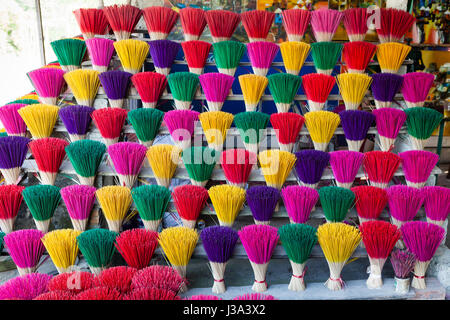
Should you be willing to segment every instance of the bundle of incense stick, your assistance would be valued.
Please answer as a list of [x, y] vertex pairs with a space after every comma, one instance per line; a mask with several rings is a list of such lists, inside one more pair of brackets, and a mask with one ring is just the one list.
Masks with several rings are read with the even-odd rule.
[[150, 35], [151, 40], [162, 40], [167, 38], [167, 37], [174, 27], [179, 17], [179, 13], [178, 12], [167, 7], [161, 6], [151, 6], [143, 9], [143, 17], [148, 31]]
[[271, 257], [279, 239], [276, 228], [266, 225], [250, 225], [242, 228], [238, 233], [241, 241], [247, 254], [254, 273], [255, 279], [252, 289], [257, 292], [262, 292], [267, 290], [266, 274]]
[[344, 283], [341, 277], [341, 271], [361, 241], [360, 233], [358, 229], [345, 223], [327, 223], [319, 226], [317, 233], [319, 245], [322, 249], [330, 269], [330, 276], [325, 284], [329, 290], [342, 290]]
[[247, 44], [247, 54], [251, 62], [252, 68], [254, 74], [262, 76], [266, 76], [271, 65], [273, 61], [279, 50], [278, 45], [271, 42], [263, 41], [258, 41], [256, 42], [252, 42]]
[[262, 41], [266, 40], [267, 37], [275, 18], [275, 13], [270, 11], [262, 10], [252, 10], [241, 13], [242, 23], [246, 32], [250, 42]]
[[421, 221], [412, 221], [404, 224], [401, 228], [402, 237], [408, 249], [415, 254], [417, 258], [413, 273], [414, 277], [411, 284], [412, 287], [418, 289], [426, 289], [425, 275], [429, 265], [436, 251], [443, 239], [445, 232], [444, 228], [437, 226], [437, 225]]
[[222, 226], [212, 226], [206, 228], [201, 232], [200, 236], [204, 248], [207, 254], [214, 280], [214, 284], [212, 288], [212, 292], [217, 294], [224, 293], [226, 289], [224, 281], [224, 277], [226, 266], [232, 255], [236, 244], [239, 237], [237, 232], [230, 227]]
[[244, 149], [228, 149], [223, 151], [221, 155], [221, 164], [227, 183], [241, 188], [244, 188], [247, 183], [249, 177], [252, 169], [257, 163], [257, 155], [254, 153]]
[[239, 14], [231, 11], [223, 10], [209, 10], [205, 12], [205, 16], [209, 30], [210, 30], [213, 42], [217, 42], [230, 40], [233, 34], [240, 22], [241, 18]]
[[395, 244], [401, 236], [400, 231], [396, 226], [384, 221], [369, 221], [361, 224], [360, 229], [362, 240], [369, 256], [370, 266], [370, 274], [366, 284], [369, 289], [379, 288], [383, 285], [381, 274], [385, 263]]
[[205, 28], [206, 24], [205, 12], [202, 8], [186, 7], [179, 11], [179, 14], [184, 36], [185, 41], [195, 40], [199, 40], [199, 39]]
[[177, 166], [180, 160], [180, 155], [182, 151], [180, 148], [174, 145], [164, 144], [159, 144], [149, 148], [147, 151], [146, 156], [151, 167], [157, 183], [159, 186], [163, 186], [167, 188], [170, 186], [171, 180], [177, 168]]
[[387, 191], [384, 189], [372, 186], [361, 185], [351, 188], [351, 190], [355, 196], [355, 208], [357, 212], [360, 224], [364, 222], [373, 220], [377, 220], [386, 206], [388, 202], [388, 198]]
[[[175, 270], [184, 278], [186, 277], [187, 266], [190, 260], [199, 238], [197, 231], [183, 226], [173, 227], [164, 229], [159, 235], [159, 242], [167, 258]], [[187, 288], [184, 282], [180, 288], [180, 292], [185, 292]]]
[[309, 54], [311, 46], [309, 44], [302, 42], [288, 41], [280, 43], [280, 49], [285, 68], [287, 73], [294, 75], [298, 75], [305, 61]]
[[310, 22], [311, 16], [311, 12], [308, 10], [300, 10], [296, 8], [292, 8], [294, 9], [283, 10], [281, 14], [282, 15], [283, 25], [287, 35], [289, 42], [298, 41], [302, 41], [307, 28]]
[[289, 224], [281, 227], [278, 231], [282, 244], [289, 258], [293, 273], [289, 284], [288, 289], [294, 291], [300, 291], [305, 290], [306, 286], [305, 285], [304, 278], [306, 271], [306, 262], [310, 255], [313, 248], [317, 241], [317, 229], [305, 224]]

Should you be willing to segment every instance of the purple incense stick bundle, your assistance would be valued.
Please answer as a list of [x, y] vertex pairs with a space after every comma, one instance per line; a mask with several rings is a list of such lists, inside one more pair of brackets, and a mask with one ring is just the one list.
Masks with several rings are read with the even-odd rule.
[[[424, 200], [423, 195], [420, 190], [415, 188], [403, 185], [395, 185], [388, 188], [387, 190], [389, 209], [392, 223], [399, 228], [405, 223], [413, 220], [419, 210], [423, 204]], [[401, 249], [405, 249], [403, 243], [399, 241], [396, 246]]]
[[280, 193], [278, 189], [272, 187], [264, 186], [254, 186], [246, 190], [246, 195], [247, 203], [251, 211], [256, 225], [269, 225], [274, 211], [280, 198]]
[[4, 177], [6, 185], [16, 184], [18, 183], [21, 167], [22, 166], [28, 151], [28, 144], [30, 141], [30, 139], [24, 137], [14, 136], [7, 136], [5, 137], [0, 137], [0, 171]]
[[445, 187], [439, 186], [427, 186], [420, 189], [424, 196], [424, 207], [427, 219], [427, 222], [435, 224], [442, 226], [447, 218], [450, 211], [450, 189]]
[[294, 153], [297, 158], [296, 165], [296, 171], [300, 181], [303, 185], [312, 188], [316, 188], [318, 184], [321, 179], [323, 173], [329, 162], [330, 156], [327, 152], [316, 150], [305, 150]]
[[77, 105], [73, 105], [59, 109], [59, 115], [67, 130], [71, 141], [72, 142], [85, 139], [90, 125], [92, 120], [91, 115], [95, 109], [92, 107]]
[[232, 76], [220, 73], [206, 73], [199, 76], [199, 80], [202, 88], [205, 94], [209, 111], [221, 111], [222, 107], [230, 92], [234, 79]]
[[114, 47], [114, 41], [109, 39], [101, 38], [93, 38], [85, 40], [87, 49], [91, 60], [93, 69], [100, 72], [104, 72], [108, 70], [108, 67], [110, 63], [115, 50]]
[[426, 289], [425, 275], [428, 267], [437, 249], [444, 238], [445, 229], [437, 225], [421, 221], [412, 221], [404, 224], [401, 229], [403, 240], [407, 248], [416, 255], [417, 260], [414, 269], [414, 277], [411, 284], [413, 288], [420, 289]]
[[25, 230], [20, 230], [10, 233], [4, 237], [4, 242], [7, 249], [17, 268], [19, 275], [23, 275], [33, 273], [35, 272], [40, 259], [44, 252], [45, 248], [41, 239], [45, 235], [42, 231], [34, 229], [23, 229]]
[[227, 262], [229, 261], [232, 255], [239, 236], [237, 232], [230, 227], [222, 226], [213, 226], [203, 229], [200, 235], [201, 240], [209, 260], [214, 281], [212, 292], [217, 294], [224, 293], [226, 289], [224, 280], [224, 276]]
[[434, 75], [429, 73], [421, 72], [411, 72], [403, 75], [403, 82], [402, 93], [405, 101], [408, 108], [415, 107], [423, 107], [425, 101], [428, 95], [430, 89], [434, 81]]
[[60, 191], [61, 196], [65, 204], [73, 226], [74, 230], [85, 231], [86, 229], [87, 223], [94, 205], [96, 188], [91, 186], [83, 185], [71, 185], [63, 188]]
[[392, 103], [397, 92], [399, 92], [402, 86], [403, 82], [403, 77], [399, 75], [390, 73], [377, 73], [371, 75], [372, 79], [371, 87], [373, 96], [375, 101], [375, 105], [377, 109], [386, 108], [390, 107]]
[[111, 159], [118, 177], [121, 186], [125, 186], [131, 189], [133, 186], [139, 173], [146, 155], [147, 148], [139, 143], [129, 142], [119, 142], [108, 147], [107, 151]]
[[348, 146], [348, 150], [353, 151], [360, 151], [362, 144], [366, 138], [369, 129], [375, 120], [375, 116], [371, 113], [366, 111], [356, 110], [348, 110], [339, 112], [342, 127], [344, 131], [345, 136]]
[[416, 262], [416, 258], [414, 254], [407, 250], [394, 249], [391, 254], [390, 259], [395, 275], [395, 291], [405, 294], [409, 292], [410, 278], [410, 274], [413, 270]]
[[353, 151], [342, 150], [340, 151], [335, 151], [330, 153], [330, 160], [331, 170], [333, 171], [334, 177], [336, 181], [336, 185], [343, 188], [350, 189], [363, 162], [364, 156], [361, 152]]
[[284, 187], [281, 191], [282, 198], [291, 223], [306, 223], [308, 220], [311, 212], [314, 207], [319, 199], [319, 195], [317, 190], [307, 187], [295, 185]]
[[37, 273], [33, 273], [20, 276], [16, 277], [9, 280], [0, 286], [0, 300], [32, 300], [41, 294], [48, 292], [48, 284], [53, 275]]
[[412, 150], [399, 153], [402, 163], [403, 170], [405, 175], [405, 179], [408, 186], [416, 188], [422, 188], [426, 183], [432, 171], [438, 162], [440, 157], [435, 153], [423, 150]]
[[62, 69], [52, 68], [41, 68], [27, 73], [27, 75], [31, 81], [33, 86], [37, 92], [40, 102], [44, 104], [56, 105], [60, 94], [65, 83], [64, 76], [63, 78], [64, 72]]
[[195, 125], [198, 120], [199, 113], [195, 111], [189, 110], [172, 110], [165, 113], [164, 117], [164, 121], [174, 142], [177, 146], [183, 150], [188, 149], [191, 145], [191, 139], [193, 135], [194, 131]]
[[407, 117], [406, 113], [402, 110], [393, 108], [389, 108], [385, 107], [387, 108], [378, 109], [371, 111], [375, 117], [377, 130], [379, 135], [380, 145], [381, 151], [391, 151], [394, 146], [395, 141], [401, 128], [405, 122]]
[[125, 97], [126, 98], [128, 91], [132, 74], [127, 72], [118, 70], [109, 71], [99, 74], [99, 78], [102, 86], [108, 98], [111, 108], [122, 108]]
[[18, 112], [18, 110], [27, 104], [10, 104], [0, 107], [0, 120], [8, 135], [9, 136], [20, 136], [24, 137], [26, 135], [27, 127], [25, 123], [22, 118]]
[[250, 225], [242, 228], [238, 233], [248, 257], [254, 273], [255, 279], [252, 289], [257, 292], [262, 292], [267, 290], [266, 276], [268, 265], [272, 256], [273, 251], [275, 248], [279, 239], [277, 228], [266, 225]]
[[153, 62], [156, 72], [164, 75], [167, 77], [170, 72], [172, 66], [179, 50], [180, 50], [181, 46], [179, 43], [173, 41], [167, 40], [155, 40], [148, 42], [150, 46], [150, 54], [153, 60]]

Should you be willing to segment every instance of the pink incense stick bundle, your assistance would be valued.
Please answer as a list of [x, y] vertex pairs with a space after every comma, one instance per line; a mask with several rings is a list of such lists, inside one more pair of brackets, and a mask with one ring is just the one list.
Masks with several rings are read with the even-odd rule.
[[91, 116], [95, 124], [99, 130], [104, 142], [107, 146], [111, 145], [117, 142], [120, 136], [125, 120], [127, 116], [127, 110], [119, 108], [102, 108], [94, 111]]
[[241, 20], [250, 42], [265, 41], [271, 28], [275, 18], [275, 13], [270, 11], [262, 10], [252, 10], [241, 13]]
[[134, 86], [137, 90], [142, 102], [144, 108], [156, 108], [158, 101], [166, 88], [167, 84], [167, 79], [165, 75], [159, 73], [153, 72], [141, 72], [133, 75], [131, 79]]
[[270, 68], [273, 61], [279, 50], [279, 46], [275, 43], [264, 41], [255, 41], [247, 44], [247, 53], [251, 63], [254, 74], [262, 76], [266, 76], [269, 68]]
[[439, 156], [435, 153], [423, 150], [412, 150], [399, 153], [399, 155], [402, 161], [402, 165], [407, 185], [413, 187], [418, 188], [422, 188], [426, 183], [432, 171], [437, 164], [439, 160]]
[[328, 97], [336, 82], [336, 79], [332, 76], [323, 74], [313, 73], [302, 76], [302, 85], [307, 98], [308, 106], [310, 111], [319, 111], [323, 109]]
[[388, 202], [388, 198], [387, 191], [384, 189], [372, 186], [361, 185], [351, 188], [351, 190], [355, 196], [355, 208], [357, 212], [360, 224], [368, 221], [377, 220], [386, 206]]
[[263, 292], [267, 290], [266, 276], [268, 265], [272, 256], [273, 251], [275, 248], [279, 239], [277, 232], [277, 228], [266, 225], [250, 225], [242, 228], [238, 233], [248, 257], [254, 273], [255, 279], [252, 289], [257, 292]]
[[72, 185], [62, 188], [60, 191], [61, 196], [65, 204], [73, 226], [74, 230], [85, 231], [86, 229], [88, 220], [89, 220], [91, 211], [92, 211], [94, 205], [96, 188], [91, 186], [83, 185]]
[[361, 233], [361, 237], [369, 257], [370, 267], [370, 275], [366, 282], [367, 287], [370, 289], [381, 288], [383, 284], [381, 275], [384, 265], [394, 246], [401, 236], [400, 230], [396, 226], [384, 221], [369, 221], [361, 224], [359, 228]]
[[245, 149], [228, 149], [223, 151], [221, 155], [221, 165], [226, 179], [228, 184], [236, 186], [242, 188], [244, 188], [247, 183], [250, 174], [252, 169], [257, 163], [257, 156], [256, 154]]
[[442, 226], [447, 218], [450, 211], [450, 189], [445, 187], [437, 186], [427, 186], [420, 189], [424, 196], [424, 207], [427, 219], [427, 222]]
[[425, 277], [427, 269], [437, 249], [444, 238], [445, 229], [437, 225], [421, 221], [412, 221], [404, 224], [401, 228], [402, 237], [407, 248], [416, 255], [416, 262], [413, 273], [414, 277], [411, 284], [412, 287], [418, 289], [425, 289], [426, 287]]
[[330, 163], [336, 182], [337, 186], [345, 188], [350, 189], [361, 166], [364, 158], [364, 156], [361, 152], [342, 150], [340, 151], [335, 151], [330, 153]]
[[41, 68], [27, 73], [28, 76], [39, 97], [39, 101], [44, 104], [57, 105], [58, 98], [62, 91], [65, 81], [63, 76], [65, 72], [61, 69], [53, 68]]
[[206, 24], [205, 12], [202, 8], [185, 7], [179, 11], [180, 19], [183, 31], [185, 41], [195, 40], [199, 40], [199, 39], [205, 28]]
[[[390, 215], [391, 215], [391, 220], [393, 224], [400, 228], [403, 224], [407, 222], [412, 221], [423, 204], [424, 200], [423, 195], [420, 190], [415, 188], [402, 185], [395, 185], [388, 188], [387, 191]], [[404, 249], [404, 245], [400, 240], [397, 244], [397, 248]]]
[[208, 109], [210, 111], [221, 111], [222, 107], [228, 96], [232, 87], [234, 81], [234, 77], [221, 73], [207, 73], [199, 76], [199, 80], [207, 101]]
[[364, 41], [366, 34], [368, 30], [368, 17], [367, 8], [351, 8], [344, 11], [343, 23], [350, 41]]
[[287, 35], [289, 41], [302, 41], [307, 28], [310, 22], [311, 16], [311, 12], [308, 10], [294, 9], [283, 10], [282, 15], [283, 25]]
[[291, 223], [305, 223], [308, 221], [310, 214], [312, 210], [315, 206], [319, 198], [319, 194], [318, 191], [312, 188], [304, 186], [292, 185], [294, 186], [290, 186], [284, 187], [281, 191], [282, 198]]
[[344, 14], [336, 10], [328, 9], [319, 9], [311, 12], [311, 25], [312, 31], [317, 42], [331, 42], [337, 29]]
[[379, 136], [380, 143], [380, 147], [381, 151], [391, 151], [394, 146], [395, 141], [401, 128], [404, 124], [406, 120], [407, 116], [403, 110], [392, 108], [383, 108], [379, 109], [376, 109], [371, 112], [375, 115], [376, 125]]
[[6, 234], [13, 232], [14, 223], [18, 213], [21, 204], [23, 200], [22, 191], [26, 188], [22, 186], [12, 185], [0, 185], [0, 230]]
[[31, 300], [43, 293], [48, 292], [48, 284], [52, 276], [47, 274], [36, 273], [32, 273], [10, 279], [0, 286], [0, 300]]
[[165, 113], [164, 117], [164, 121], [174, 142], [177, 146], [183, 150], [188, 149], [191, 145], [191, 141], [196, 123], [198, 121], [198, 117], [199, 113], [195, 111], [189, 110], [172, 110]]
[[99, 72], [105, 72], [107, 71], [113, 55], [115, 50], [114, 47], [114, 41], [109, 39], [101, 38], [93, 38], [85, 40], [86, 45], [91, 61], [93, 69]]
[[194, 40], [190, 41], [186, 41], [181, 43], [183, 50], [185, 58], [187, 62], [189, 68], [189, 72], [194, 73], [198, 75], [202, 74], [208, 57], [211, 49], [211, 44], [207, 42], [198, 40]]
[[423, 107], [431, 87], [433, 84], [435, 76], [433, 74], [422, 72], [414, 72], [403, 75], [403, 80], [402, 93], [406, 104], [408, 108], [415, 107]]
[[362, 41], [354, 41], [345, 43], [342, 51], [342, 59], [345, 63], [349, 73], [364, 73], [369, 63], [372, 59], [376, 51], [377, 46], [371, 43]]
[[139, 143], [129, 142], [119, 142], [108, 147], [107, 151], [112, 161], [115, 170], [118, 176], [121, 186], [125, 186], [129, 188], [132, 188], [134, 184], [142, 166], [146, 155], [147, 148]]
[[25, 137], [27, 130], [27, 126], [18, 112], [18, 110], [27, 104], [10, 104], [0, 107], [0, 120], [8, 135], [9, 136], [20, 136]]
[[363, 168], [366, 174], [369, 181], [370, 185], [386, 189], [395, 172], [396, 172], [399, 166], [401, 161], [400, 157], [396, 154], [390, 152], [378, 151], [372, 151], [364, 153]]
[[20, 230], [10, 233], [4, 237], [4, 243], [10, 255], [17, 267], [20, 276], [27, 274], [34, 273], [41, 258], [45, 250], [45, 248], [41, 239], [44, 235], [42, 231], [34, 229], [23, 229], [25, 230]]
[[29, 147], [38, 167], [40, 178], [41, 184], [54, 185], [60, 167], [64, 159], [66, 154], [65, 149], [69, 144], [66, 140], [55, 138], [49, 137], [51, 138], [43, 138], [34, 140], [29, 143]]
[[126, 5], [115, 5], [104, 7], [103, 11], [113, 31], [117, 41], [129, 39], [131, 35], [140, 19], [142, 15], [142, 11], [137, 7], [128, 4]]
[[275, 131], [280, 148], [280, 150], [285, 151], [292, 152], [294, 146], [305, 121], [304, 117], [298, 114], [290, 112], [284, 112], [280, 113], [273, 113], [270, 117], [270, 121]]
[[167, 38], [167, 37], [174, 27], [178, 19], [179, 15], [176, 11], [172, 9], [167, 7], [157, 6], [151, 6], [143, 9], [143, 15], [151, 40], [163, 40]]

